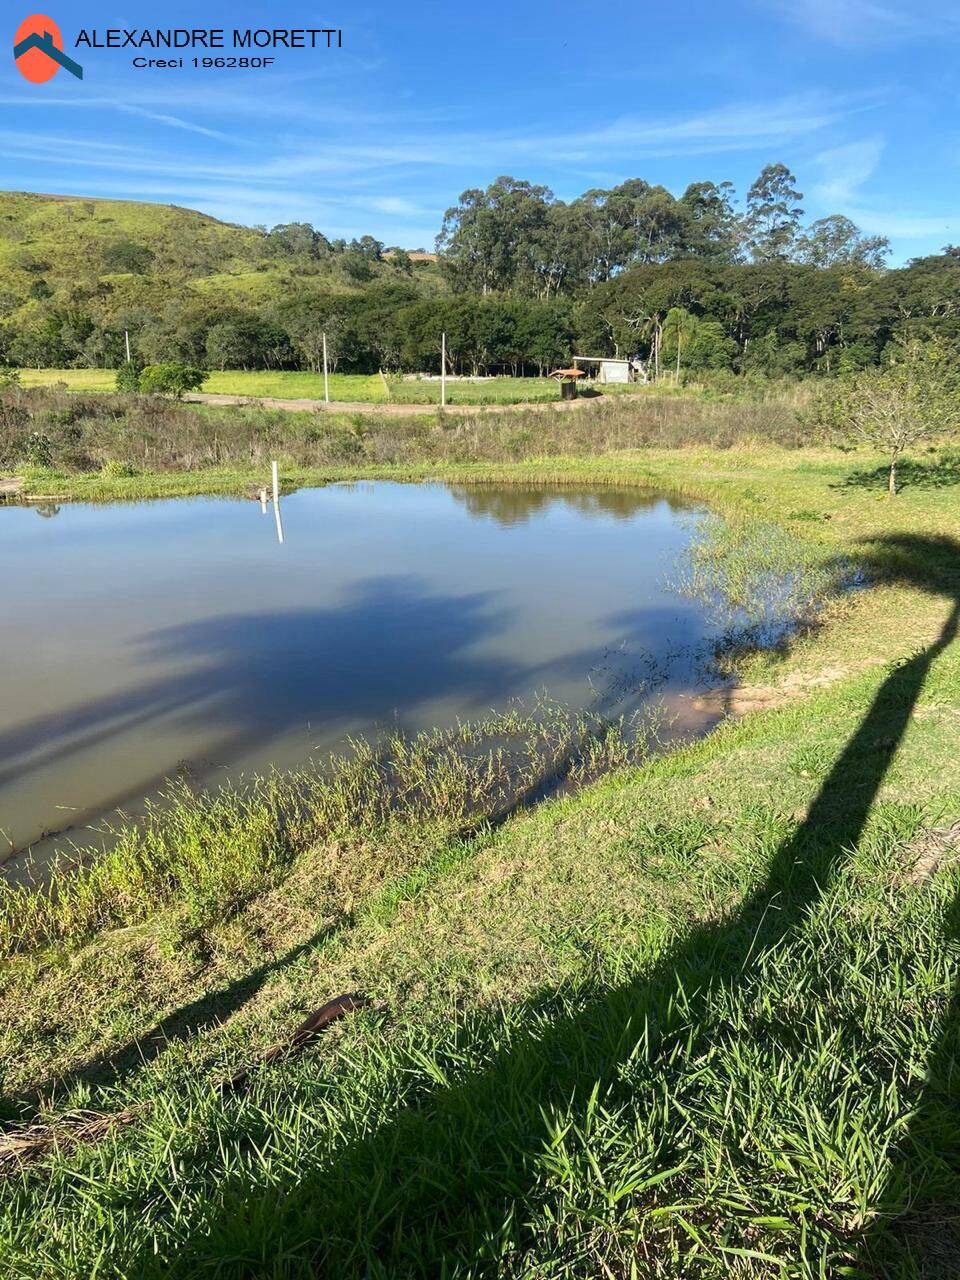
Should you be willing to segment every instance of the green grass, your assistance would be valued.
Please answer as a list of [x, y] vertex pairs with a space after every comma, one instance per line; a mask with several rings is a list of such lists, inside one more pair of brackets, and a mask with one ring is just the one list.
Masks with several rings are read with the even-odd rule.
[[[114, 303], [126, 293], [134, 307], [147, 294], [155, 300], [169, 293], [199, 292], [259, 303], [283, 300], [296, 285], [315, 284], [330, 292], [354, 292], [357, 287], [338, 270], [335, 260], [296, 263], [276, 254], [260, 230], [224, 222], [194, 210], [158, 203], [0, 191], [0, 268], [5, 284], [24, 299], [39, 273], [55, 289], [69, 290], [79, 282], [88, 286], [98, 278], [114, 289]], [[132, 241], [153, 253], [147, 276], [113, 271], [106, 250], [120, 241]], [[415, 275], [421, 280], [437, 277], [434, 264], [416, 264]], [[373, 267], [374, 273], [395, 280], [395, 272], [386, 263]]]
[[[450, 380], [447, 384], [447, 404], [454, 406], [458, 404], [509, 404], [554, 402], [560, 399], [557, 383], [549, 378], [529, 378], [497, 377], [484, 382], [458, 381]], [[390, 400], [396, 403], [429, 404], [440, 405], [440, 380], [404, 379], [391, 378], [389, 382]]]
[[[304, 372], [212, 371], [202, 387], [205, 392], [275, 398], [306, 399], [324, 399], [323, 376]], [[20, 373], [22, 385], [29, 387], [43, 387], [62, 382], [72, 391], [115, 391], [115, 371], [91, 369], [22, 369]], [[386, 398], [382, 379], [377, 375], [349, 375], [335, 374], [330, 377], [330, 395], [335, 400], [374, 403], [384, 402]]]
[[47, 387], [63, 382], [72, 390], [93, 391], [115, 391], [115, 370], [97, 369], [28, 369], [19, 370], [21, 383], [24, 387]]
[[[146, 889], [111, 890], [109, 914], [82, 918], [72, 946], [61, 921], [22, 939], [0, 975], [0, 1060], [7, 1117], [46, 1124], [47, 1149], [0, 1187], [0, 1270], [12, 1276], [528, 1277], [919, 1277], [953, 1274], [960, 1198], [958, 868], [955, 853], [932, 859], [930, 830], [960, 819], [960, 648], [951, 611], [960, 594], [960, 516], [949, 466], [892, 501], [854, 477], [873, 461], [812, 450], [695, 447], [582, 458], [365, 467], [362, 474], [607, 484], [651, 483], [712, 502], [745, 537], [710, 549], [696, 571], [719, 566], [733, 592], [751, 592], [750, 564], [780, 568], [785, 538], [800, 565], [859, 563], [870, 586], [833, 603], [783, 651], [757, 655], [739, 668], [774, 704], [663, 757], [616, 769], [598, 784], [478, 831], [415, 808], [408, 824], [335, 822], [274, 850], [282, 825], [265, 818], [230, 833], [222, 812], [197, 806], [179, 836], [153, 859]], [[313, 1046], [260, 1068], [258, 1055], [332, 995], [358, 989], [373, 1001]], [[133, 1115], [92, 1141], [70, 1142], [76, 1109]], [[225, 1096], [215, 1085], [244, 1065], [254, 1067], [248, 1089]], [[217, 861], [243, 873], [218, 896]], [[451, 776], [420, 761], [411, 777]]]
[[[275, 398], [323, 400], [324, 396], [323, 376], [305, 371], [211, 371], [202, 388], [204, 392]], [[386, 382], [378, 375], [332, 374], [329, 379], [331, 399], [346, 402], [385, 403], [388, 399], [395, 403], [440, 405], [440, 381], [391, 378]], [[501, 377], [486, 382], [452, 381], [448, 383], [447, 404], [506, 404], [556, 401], [560, 398], [556, 383], [548, 378], [519, 378]], [[76, 391], [115, 391], [115, 372], [111, 370], [81, 369], [21, 369], [21, 384], [27, 387], [52, 386], [59, 382]]]
[[562, 769], [569, 785], [643, 757], [647, 744], [646, 734], [542, 702], [529, 710], [517, 706], [483, 721], [420, 733], [411, 740], [396, 732], [379, 742], [353, 741], [347, 754], [332, 757], [324, 767], [258, 779], [240, 789], [228, 784], [212, 795], [199, 795], [182, 783], [170, 784], [159, 807], [150, 806], [144, 822], [117, 828], [101, 857], [78, 866], [69, 854], [56, 866], [46, 865], [38, 888], [31, 885], [0, 894], [0, 958], [51, 943], [72, 944], [100, 930], [135, 925], [155, 915], [162, 905], [173, 905], [184, 928], [198, 929], [235, 910], [255, 891], [262, 891], [294, 858], [321, 843], [340, 841], [389, 848], [392, 871], [399, 866], [402, 848], [489, 824]]

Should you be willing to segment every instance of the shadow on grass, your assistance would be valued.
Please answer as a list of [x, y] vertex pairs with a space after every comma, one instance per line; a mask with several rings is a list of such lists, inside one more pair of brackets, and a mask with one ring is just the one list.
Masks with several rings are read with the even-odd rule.
[[[335, 1155], [330, 1166], [294, 1169], [266, 1187], [239, 1179], [219, 1185], [204, 1220], [164, 1260], [146, 1252], [126, 1273], [131, 1276], [216, 1274], [220, 1276], [293, 1275], [431, 1276], [496, 1274], [533, 1244], [528, 1224], [542, 1180], [547, 1111], [585, 1115], [593, 1105], [612, 1113], [631, 1098], [630, 1073], [640, 1057], [644, 1070], [667, 1081], [673, 1057], [696, 1063], [710, 1053], [709, 997], [736, 985], [768, 954], [800, 931], [821, 895], [856, 847], [932, 666], [957, 636], [960, 606], [956, 575], [960, 546], [948, 540], [904, 536], [876, 541], [866, 558], [873, 574], [951, 598], [952, 608], [937, 640], [891, 671], [825, 779], [804, 820], [773, 856], [762, 884], [725, 918], [696, 927], [642, 975], [612, 991], [598, 991], [572, 1014], [543, 1018], [494, 1055], [483, 1069], [423, 1089], [407, 1106]], [[956, 1010], [951, 1012], [930, 1075], [943, 1077], [920, 1109], [930, 1133], [958, 1132], [956, 1099], [952, 1095], [957, 1032]], [[585, 1219], [558, 1224], [558, 1234], [566, 1238], [568, 1274], [586, 1274], [578, 1236], [599, 1228]], [[671, 1133], [656, 1134], [658, 1163], [664, 1174], [678, 1161]], [[901, 1168], [896, 1183], [913, 1182], [912, 1170]], [[900, 1160], [909, 1165], [914, 1149], [905, 1144]], [[496, 1023], [490, 1022], [488, 1043], [497, 1044]], [[726, 1138], [735, 1158], [738, 1134]]]
[[[960, 988], [955, 989], [939, 1028], [934, 1049], [927, 1063], [923, 1080], [903, 1102], [911, 1109], [909, 1127], [892, 1152], [889, 1173], [874, 1209], [876, 1216], [862, 1243], [856, 1275], [880, 1280], [953, 1280], [960, 1275], [960, 1205], [956, 1196], [960, 1179]], [[960, 896], [952, 904], [944, 944], [955, 950], [960, 939]]]
[[[900, 490], [913, 489], [933, 490], [960, 485], [960, 454], [948, 454], [929, 462], [914, 461], [907, 459], [901, 460], [897, 467], [897, 482]], [[875, 490], [879, 493], [886, 491], [889, 477], [889, 465], [882, 465], [874, 468], [854, 470], [843, 480], [831, 487], [843, 489], [858, 488]]]

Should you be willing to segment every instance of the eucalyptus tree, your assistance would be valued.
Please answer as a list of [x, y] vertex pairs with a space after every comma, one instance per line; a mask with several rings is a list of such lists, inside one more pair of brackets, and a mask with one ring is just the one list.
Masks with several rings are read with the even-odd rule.
[[775, 163], [765, 166], [748, 191], [745, 223], [747, 244], [755, 261], [761, 262], [783, 260], [789, 257], [797, 237], [803, 210], [799, 203], [804, 197], [796, 187], [796, 178], [785, 164]]
[[865, 235], [850, 219], [842, 215], [835, 214], [814, 221], [796, 241], [794, 256], [798, 262], [822, 268], [835, 266], [854, 265], [881, 270], [890, 251], [890, 243], [886, 237]]
[[724, 181], [719, 184], [709, 181], [690, 183], [680, 198], [683, 232], [682, 248], [685, 254], [723, 263], [739, 262], [743, 255], [743, 222], [734, 209], [735, 192], [732, 182]]
[[484, 294], [513, 287], [534, 286], [537, 278], [538, 249], [542, 246], [550, 208], [555, 199], [548, 187], [502, 175], [485, 189], [473, 188], [462, 193], [457, 204], [446, 211], [436, 245], [455, 286]]

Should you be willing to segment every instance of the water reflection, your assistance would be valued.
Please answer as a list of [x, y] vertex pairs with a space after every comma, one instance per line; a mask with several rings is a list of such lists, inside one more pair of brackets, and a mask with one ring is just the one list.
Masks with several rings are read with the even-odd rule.
[[592, 489], [565, 488], [549, 490], [541, 486], [512, 485], [508, 486], [451, 486], [451, 493], [473, 516], [490, 517], [505, 527], [527, 522], [532, 516], [560, 503], [585, 516], [608, 515], [627, 521], [638, 513], [667, 503], [671, 510], [680, 510], [661, 495], [652, 491], [634, 488], [600, 487]]

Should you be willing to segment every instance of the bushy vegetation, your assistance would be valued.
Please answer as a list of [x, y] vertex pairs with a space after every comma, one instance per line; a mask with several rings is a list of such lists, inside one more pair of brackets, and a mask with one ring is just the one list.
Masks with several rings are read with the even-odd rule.
[[913, 341], [893, 350], [883, 367], [867, 369], [820, 395], [817, 416], [841, 438], [882, 450], [889, 459], [888, 490], [892, 497], [898, 491], [898, 464], [908, 449], [926, 444], [960, 428], [960, 374], [957, 349], [934, 343], [926, 345]]
[[[163, 363], [146, 366], [138, 376], [137, 390], [145, 394], [167, 394], [179, 399], [187, 392], [200, 390], [206, 379], [205, 370], [176, 361], [168, 361]], [[123, 390], [118, 379], [118, 389]]]
[[[374, 414], [296, 413], [252, 407], [230, 408], [186, 405], [164, 397], [83, 395], [50, 389], [14, 390], [0, 394], [0, 472], [42, 467], [68, 475], [97, 474], [110, 462], [145, 472], [193, 472], [200, 469], [265, 467], [276, 457], [287, 468], [438, 463], [511, 462], [530, 458], [580, 455], [599, 456], [648, 445], [675, 447], [706, 443], [722, 448], [753, 440], [798, 447], [811, 433], [797, 412], [810, 398], [793, 389], [757, 387], [754, 397], [647, 393], [579, 407], [575, 413], [558, 414], [516, 410], [458, 417], [455, 408], [442, 416], [378, 417]], [[56, 481], [42, 481], [46, 493]]]

